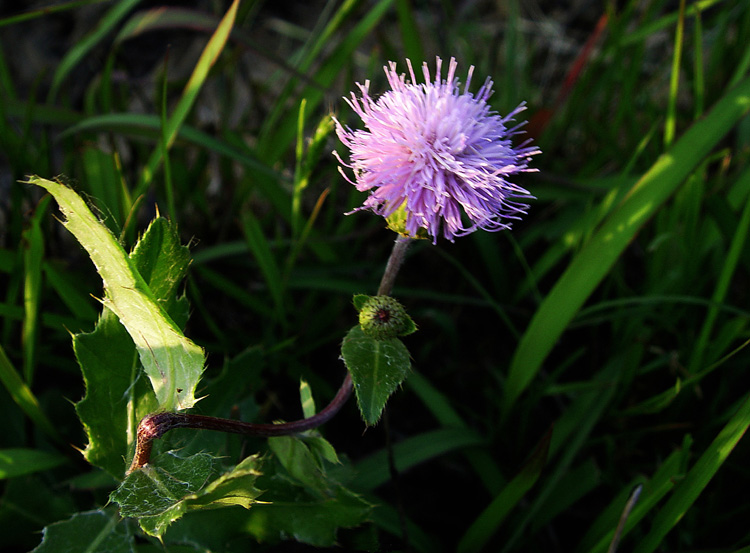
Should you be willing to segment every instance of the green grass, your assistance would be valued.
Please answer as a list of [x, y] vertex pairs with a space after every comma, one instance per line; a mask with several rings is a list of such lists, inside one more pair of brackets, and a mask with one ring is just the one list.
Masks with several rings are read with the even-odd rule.
[[[382, 66], [390, 60], [457, 57], [461, 79], [473, 63], [475, 84], [489, 74], [495, 82], [494, 108], [503, 114], [525, 100], [529, 134], [543, 151], [521, 183], [536, 196], [529, 215], [509, 232], [413, 245], [393, 290], [420, 328], [406, 339], [415, 371], [389, 401], [387, 423], [365, 430], [353, 402], [321, 430], [345, 462], [333, 472], [377, 507], [368, 525], [339, 531], [338, 543], [359, 550], [606, 552], [634, 487], [644, 486], [621, 528], [619, 551], [740, 552], [750, 549], [749, 510], [744, 491], [750, 484], [747, 369], [750, 317], [748, 230], [750, 226], [750, 6], [741, 1], [600, 3], [576, 13], [548, 2], [458, 3], [401, 0], [279, 3], [244, 0], [232, 4], [200, 2], [197, 10], [144, 8], [138, 1], [70, 2], [21, 14], [4, 7], [0, 20], [0, 415], [0, 550], [32, 550], [45, 526], [105, 506], [114, 481], [82, 458], [87, 441], [73, 405], [85, 395], [71, 343], [71, 333], [91, 332], [101, 309], [102, 285], [88, 257], [60, 224], [56, 204], [22, 181], [29, 175], [61, 178], [82, 194], [128, 252], [157, 212], [175, 221], [194, 258], [182, 290], [191, 304], [185, 334], [206, 350], [208, 362], [196, 395], [204, 412], [264, 421], [299, 418], [299, 380], [320, 408], [333, 396], [343, 376], [340, 342], [356, 320], [352, 294], [374, 294], [394, 238], [377, 216], [359, 212], [345, 217], [363, 198], [339, 174], [331, 150], [338, 147], [330, 116], [356, 125], [342, 98], [367, 78], [372, 92], [386, 89]], [[240, 530], [259, 521], [229, 508], [224, 519], [196, 512], [163, 536], [167, 551], [275, 550]], [[268, 448], [264, 441], [180, 431], [171, 444], [225, 455], [227, 464]], [[162, 551], [157, 541], [124, 539], [129, 551]], [[47, 43], [42, 38], [73, 21], [77, 30]], [[398, 479], [388, 471], [390, 440]], [[111, 509], [98, 521], [113, 532]], [[126, 523], [118, 527], [126, 537], [140, 531]]]

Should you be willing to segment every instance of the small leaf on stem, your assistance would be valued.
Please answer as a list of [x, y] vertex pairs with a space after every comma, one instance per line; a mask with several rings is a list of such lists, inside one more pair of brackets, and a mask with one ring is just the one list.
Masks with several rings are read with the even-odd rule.
[[367, 425], [373, 425], [378, 422], [388, 398], [405, 379], [411, 368], [409, 352], [398, 338], [377, 339], [366, 335], [358, 324], [349, 331], [342, 344], [342, 357], [351, 375], [358, 403], [363, 419]]

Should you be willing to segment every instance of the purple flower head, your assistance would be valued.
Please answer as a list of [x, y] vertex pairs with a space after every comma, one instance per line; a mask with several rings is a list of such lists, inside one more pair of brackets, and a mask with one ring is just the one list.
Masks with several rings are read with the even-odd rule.
[[350, 163], [339, 162], [354, 171], [354, 181], [341, 172], [359, 191], [373, 191], [358, 210], [368, 209], [387, 218], [403, 206], [406, 214], [405, 231], [415, 237], [420, 229], [425, 229], [435, 243], [440, 233], [450, 241], [479, 229], [495, 231], [510, 228], [510, 220], [520, 218], [530, 206], [513, 200], [533, 198], [528, 191], [507, 180], [514, 174], [535, 170], [528, 167], [529, 158], [541, 151], [525, 142], [514, 149], [510, 138], [520, 133], [521, 124], [507, 128], [514, 116], [525, 109], [524, 103], [502, 118], [486, 103], [492, 93], [492, 81], [489, 77], [475, 95], [468, 91], [474, 67], [470, 67], [462, 92], [455, 74], [457, 63], [451, 58], [446, 80], [441, 79], [441, 59], [437, 57], [436, 76], [432, 82], [426, 62], [423, 66], [424, 84], [418, 84], [410, 61], [406, 59], [410, 78], [396, 73], [396, 64], [391, 61], [385, 70], [391, 89], [375, 100], [369, 93], [369, 81], [359, 85], [361, 99], [353, 93], [345, 100], [363, 121], [365, 130], [352, 130], [335, 120], [337, 135], [350, 152]]

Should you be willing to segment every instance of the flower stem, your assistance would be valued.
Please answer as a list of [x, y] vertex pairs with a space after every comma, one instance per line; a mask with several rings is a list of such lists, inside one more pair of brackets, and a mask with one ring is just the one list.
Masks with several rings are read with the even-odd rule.
[[228, 419], [194, 414], [167, 412], [151, 414], [142, 419], [138, 426], [136, 448], [132, 463], [126, 474], [130, 473], [144, 466], [149, 462], [154, 440], [160, 438], [168, 431], [175, 428], [189, 428], [211, 430], [260, 437], [270, 437], [296, 434], [316, 427], [330, 420], [342, 407], [352, 392], [352, 382], [348, 372], [339, 390], [331, 402], [318, 413], [310, 417], [292, 422], [275, 424], [249, 423], [232, 419]]
[[396, 240], [388, 261], [378, 290], [377, 295], [390, 295], [398, 272], [405, 258], [406, 251], [411, 243], [412, 239], [399, 234]]
[[[165, 412], [148, 415], [141, 420], [137, 429], [136, 448], [132, 462], [126, 475], [145, 466], [150, 460], [154, 440], [161, 438], [168, 431], [175, 428], [189, 428], [211, 430], [260, 437], [270, 437], [296, 434], [317, 427], [331, 419], [340, 409], [352, 393], [352, 377], [347, 373], [339, 390], [331, 402], [317, 414], [307, 418], [291, 422], [276, 424], [250, 423], [236, 420], [186, 413]], [[399, 235], [396, 241], [386, 266], [378, 291], [378, 295], [389, 295], [411, 239]]]

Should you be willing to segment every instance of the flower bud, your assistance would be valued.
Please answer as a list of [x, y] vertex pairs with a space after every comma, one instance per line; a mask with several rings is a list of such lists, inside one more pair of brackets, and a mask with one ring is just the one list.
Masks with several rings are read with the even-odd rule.
[[367, 335], [378, 340], [382, 340], [412, 333], [416, 330], [416, 326], [403, 307], [398, 301], [389, 296], [365, 296], [359, 295], [354, 297], [354, 304], [359, 310], [359, 321], [362, 331]]

